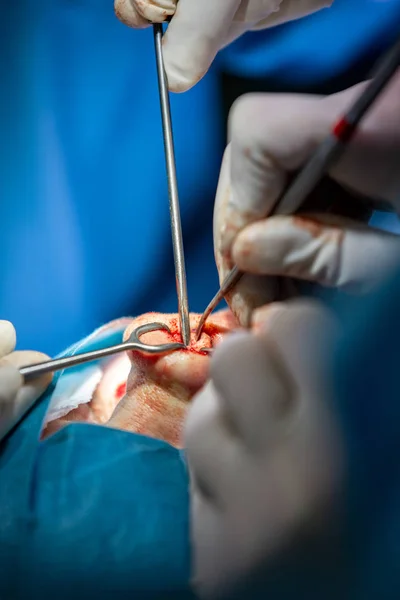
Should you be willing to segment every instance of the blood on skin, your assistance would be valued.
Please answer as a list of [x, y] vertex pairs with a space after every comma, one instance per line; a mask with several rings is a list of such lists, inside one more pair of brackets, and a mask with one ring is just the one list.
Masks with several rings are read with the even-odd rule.
[[[196, 331], [201, 315], [191, 314], [191, 342], [189, 346], [168, 354], [160, 356], [149, 355], [139, 351], [129, 352], [132, 363], [132, 369], [128, 379], [126, 395], [122, 398], [110, 421], [111, 426], [161, 439], [177, 447], [182, 447], [181, 433], [185, 416], [192, 398], [206, 382], [209, 366], [209, 354], [202, 349], [216, 346], [224, 335], [237, 325], [233, 316], [228, 310], [212, 315], [204, 327], [200, 339], [196, 342]], [[128, 340], [133, 330], [144, 323], [157, 322], [164, 322], [171, 331], [159, 330], [142, 335], [142, 341], [154, 345], [168, 342], [182, 343], [178, 315], [167, 315], [156, 313], [149, 313], [137, 318], [125, 332], [124, 339]]]
[[126, 391], [126, 381], [117, 386], [115, 396], [117, 400], [119, 400], [125, 395]]
[[[237, 326], [233, 316], [229, 311], [222, 311], [210, 317], [203, 330], [200, 340], [196, 342], [196, 329], [201, 315], [191, 315], [191, 346], [163, 355], [149, 355], [139, 351], [129, 352], [113, 360], [105, 367], [103, 376], [95, 390], [91, 399], [87, 398], [82, 407], [49, 424], [44, 434], [48, 435], [70, 423], [78, 421], [97, 423], [163, 440], [177, 447], [182, 445], [181, 434], [184, 420], [190, 402], [195, 394], [204, 384], [207, 378], [209, 363], [209, 354], [201, 350], [205, 348], [210, 348], [219, 343], [225, 333]], [[156, 313], [149, 313], [133, 319], [124, 334], [124, 340], [128, 339], [134, 329], [143, 324], [154, 322], [164, 323], [170, 328], [170, 332], [163, 330], [152, 331], [142, 336], [142, 341], [154, 345], [167, 342], [181, 342], [180, 328], [178, 315], [167, 315]]]
[[[170, 334], [167, 333], [171, 339], [172, 342], [182, 343], [182, 339], [179, 326], [179, 322], [177, 318], [174, 318], [169, 321]], [[202, 333], [207, 335], [212, 340], [216, 336], [221, 334], [221, 328], [211, 323], [205, 323]], [[203, 355], [208, 353], [203, 353], [199, 347], [199, 343], [194, 343], [189, 346], [182, 349], [183, 352], [199, 354]], [[191, 339], [195, 338], [197, 326], [191, 329]], [[204, 347], [204, 344], [201, 345]]]
[[[201, 315], [191, 315], [191, 319], [193, 324], [191, 328], [191, 341], [190, 345], [179, 350], [179, 354], [193, 354], [206, 357], [210, 357], [208, 353], [203, 351], [203, 348], [213, 348], [213, 343], [217, 343], [221, 338], [223, 334], [231, 329], [230, 323], [225, 326], [212, 322], [206, 322], [203, 328], [200, 340], [196, 342], [196, 337], [197, 325]], [[167, 324], [169, 328], [170, 332], [162, 330], [143, 335], [141, 339], [143, 342], [151, 344], [166, 343], [182, 343], [182, 339], [180, 331], [179, 318], [176, 316], [167, 315]], [[144, 354], [140, 351], [130, 351], [129, 354], [132, 359], [146, 362], [148, 366], [159, 362], [161, 356]], [[150, 318], [154, 315], [154, 320], [159, 321], [161, 316], [156, 313], [148, 313], [146, 321], [150, 322]], [[128, 335], [123, 339], [128, 339]]]

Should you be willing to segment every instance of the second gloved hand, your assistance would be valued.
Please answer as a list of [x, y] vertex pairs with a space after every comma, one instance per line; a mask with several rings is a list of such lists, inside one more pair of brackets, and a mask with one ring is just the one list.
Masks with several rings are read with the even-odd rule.
[[[276, 304], [259, 310], [256, 315], [255, 333], [243, 332], [229, 335], [216, 350], [210, 366], [210, 381], [194, 399], [187, 420], [185, 442], [191, 475], [191, 525], [194, 561], [194, 584], [205, 597], [212, 596], [229, 585], [235, 587], [237, 581], [256, 568], [277, 558], [284, 549], [289, 551], [300, 541], [303, 556], [308, 550], [307, 538], [324, 534], [328, 523], [334, 527], [332, 508], [340, 488], [344, 468], [341, 436], [330, 401], [329, 359], [338, 328], [329, 314], [318, 304], [301, 299], [285, 305]], [[319, 554], [321, 546], [320, 542], [313, 550]]]
[[[330, 97], [259, 94], [244, 96], [233, 109], [230, 121], [230, 143], [225, 154], [218, 188], [214, 218], [214, 241], [217, 266], [221, 282], [234, 263], [246, 274], [227, 300], [235, 315], [243, 326], [250, 326], [252, 310], [271, 301], [288, 298], [298, 293], [298, 281], [314, 282], [325, 286], [358, 292], [366, 290], [378, 282], [399, 256], [400, 242], [398, 236], [373, 229], [364, 224], [328, 214], [315, 214], [291, 217], [277, 216], [265, 218], [287, 186], [289, 177], [306, 163], [338, 118], [345, 112], [362, 90], [365, 83]], [[394, 80], [362, 122], [360, 130], [337, 165], [330, 173], [331, 177], [354, 192], [387, 201], [398, 211], [400, 207], [400, 121], [398, 117], [400, 90], [400, 70]]]
[[47, 356], [41, 353], [33, 351], [14, 351], [16, 340], [16, 334], [13, 326], [9, 321], [0, 321], [0, 439], [16, 424], [22, 414], [31, 407], [35, 400], [41, 396], [52, 380], [52, 374], [45, 375], [25, 385], [18, 368], [48, 360]]
[[219, 50], [247, 31], [269, 27], [302, 17], [324, 7], [332, 5], [333, 0], [178, 0], [150, 0], [115, 0], [115, 11], [120, 20], [132, 27], [139, 28], [145, 27], [154, 22], [163, 22], [169, 17], [174, 15], [164, 41], [164, 61], [170, 89], [175, 92], [186, 91], [198, 82], [206, 73]]

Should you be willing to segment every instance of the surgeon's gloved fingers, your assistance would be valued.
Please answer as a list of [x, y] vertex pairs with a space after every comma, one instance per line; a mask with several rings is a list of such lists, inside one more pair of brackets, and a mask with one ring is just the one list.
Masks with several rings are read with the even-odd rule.
[[[260, 278], [245, 275], [239, 283], [232, 291], [227, 294], [226, 300], [231, 310], [235, 316], [239, 324], [244, 327], [250, 326], [252, 312], [255, 308], [270, 302], [276, 299], [279, 283], [273, 279], [266, 285], [265, 279], [261, 281]], [[213, 226], [214, 238], [214, 248], [215, 258], [220, 284], [225, 279], [233, 265], [233, 263], [228, 255], [222, 253], [220, 247], [221, 236], [228, 233], [227, 229], [229, 225], [225, 219], [226, 209], [229, 200], [230, 182], [230, 162], [231, 148], [229, 144], [225, 151], [221, 169], [215, 205]]]
[[214, 210], [224, 212], [218, 219], [223, 225], [214, 242], [218, 251], [223, 255], [229, 256], [232, 243], [238, 232], [248, 224], [267, 216], [274, 207], [286, 186], [289, 172], [297, 170], [304, 164], [328, 132], [331, 119], [326, 113], [319, 98], [302, 96], [257, 94], [251, 94], [238, 99], [231, 110], [229, 126], [230, 138], [230, 151], [226, 158], [228, 164], [222, 166], [229, 171], [221, 177], [217, 193], [217, 200], [221, 198]]
[[4, 320], [0, 320], [0, 359], [13, 351], [16, 343], [16, 334], [14, 326], [8, 321]]
[[186, 422], [184, 431], [185, 443], [193, 483], [199, 494], [216, 506], [223, 507], [225, 497], [220, 494], [221, 487], [227, 493], [233, 493], [235, 483], [232, 476], [234, 467], [240, 468], [240, 454], [234, 430], [231, 430], [231, 423], [221, 409], [217, 393], [211, 381], [197, 395], [193, 403]]
[[183, 92], [191, 88], [205, 75], [219, 50], [223, 46], [228, 35], [231, 23], [240, 4], [240, 0], [226, 0], [219, 2], [212, 0], [179, 0], [175, 15], [170, 24], [164, 38], [164, 61], [170, 89], [175, 92]]
[[284, 454], [288, 459], [292, 454], [296, 459], [296, 469], [288, 468], [287, 476], [291, 480], [292, 500], [290, 506], [294, 515], [313, 514], [313, 510], [319, 506], [323, 511], [334, 497], [343, 473], [343, 461], [341, 440], [339, 430], [331, 404], [331, 364], [333, 349], [340, 333], [340, 326], [336, 319], [323, 305], [311, 300], [299, 299], [282, 304], [277, 304], [273, 310], [261, 309], [254, 314], [254, 320], [259, 324], [257, 336], [261, 337], [265, 343], [271, 345], [284, 364], [294, 384], [295, 393], [286, 436], [282, 436]]
[[16, 397], [17, 393], [23, 382], [22, 377], [17, 369], [10, 365], [0, 366], [0, 424], [4, 418], [12, 409], [12, 404]]
[[[243, 524], [246, 519], [254, 524], [254, 516], [245, 511], [247, 507], [240, 502], [239, 495], [236, 490], [236, 498], [239, 499], [240, 509], [232, 511], [228, 518], [222, 514], [219, 508], [212, 504], [200, 494], [194, 491], [191, 496], [191, 519], [192, 559], [192, 574], [191, 583], [197, 597], [203, 600], [219, 600], [232, 597], [226, 592], [239, 580], [245, 577], [250, 569], [254, 566], [253, 559], [258, 560], [258, 552], [254, 553], [252, 540], [244, 532], [247, 527]], [[255, 546], [259, 545], [257, 540]], [[254, 537], [257, 539], [257, 532]]]
[[219, 397], [222, 410], [227, 416], [232, 428], [247, 448], [257, 450], [273, 443], [282, 433], [281, 427], [285, 426], [287, 418], [293, 408], [295, 397], [295, 388], [291, 377], [272, 346], [266, 340], [246, 332], [242, 332], [228, 337], [215, 352], [210, 369], [212, 382]]
[[239, 99], [232, 108], [230, 118], [230, 150], [228, 175], [221, 179], [217, 195], [224, 200], [216, 207], [215, 211], [224, 210], [218, 220], [224, 224], [214, 241], [216, 249], [223, 255], [229, 256], [232, 243], [238, 232], [247, 225], [259, 219], [267, 217], [276, 205], [288, 183], [288, 175], [301, 169], [329, 132], [334, 123], [361, 93], [363, 84], [330, 97], [324, 98], [302, 95], [250, 94]]
[[[333, 342], [339, 334], [339, 323], [332, 313], [321, 303], [311, 299], [299, 298], [290, 301], [275, 303], [270, 306], [261, 307], [254, 312], [252, 324], [253, 330], [264, 342], [272, 345], [278, 355], [284, 362], [293, 379], [299, 382], [308, 384], [310, 373], [311, 389], [315, 384], [314, 372], [321, 372], [315, 367], [324, 365], [330, 356]], [[312, 354], [313, 360], [308, 360]]]
[[277, 300], [287, 299], [286, 289], [288, 281], [284, 281], [279, 278], [273, 277], [261, 277], [248, 274], [244, 274], [237, 285], [227, 294], [225, 298], [231, 310], [240, 326], [246, 328], [250, 328], [253, 311], [261, 306], [268, 304]]
[[200, 598], [212, 598], [215, 594], [215, 573], [218, 572], [218, 578], [223, 581], [227, 579], [229, 574], [224, 573], [225, 566], [230, 563], [221, 558], [225, 555], [225, 546], [221, 530], [221, 519], [217, 508], [212, 504], [200, 493], [194, 488], [191, 495], [191, 538], [194, 542], [192, 550], [192, 567], [193, 574], [191, 580], [191, 585], [196, 592], [196, 596]]
[[169, 18], [173, 16], [176, 10], [177, 0], [133, 0], [134, 6], [139, 14], [150, 23], [163, 23]]
[[234, 243], [232, 252], [233, 258], [239, 268], [245, 272], [260, 275], [286, 276], [317, 283], [324, 286], [337, 288], [355, 292], [365, 292], [380, 282], [391, 267], [395, 265], [399, 257], [400, 245], [399, 237], [344, 218], [326, 214], [282, 217], [277, 216], [252, 224], [240, 232]]
[[[341, 468], [340, 446], [337, 434], [337, 426], [331, 410], [331, 386], [330, 371], [333, 349], [340, 334], [340, 324], [331, 312], [318, 302], [307, 299], [298, 299], [285, 303], [276, 304], [272, 311], [268, 307], [262, 308], [254, 313], [253, 321], [256, 325], [257, 334], [267, 343], [272, 345], [295, 383], [297, 401], [292, 412], [293, 426], [293, 443], [299, 450], [299, 466], [307, 470], [310, 478], [309, 482], [315, 484], [315, 493], [319, 489], [332, 489], [336, 483], [337, 475]], [[324, 475], [329, 469], [327, 465], [331, 465], [331, 474]]]
[[0, 369], [3, 367], [11, 370], [9, 372], [14, 372], [14, 384], [17, 377], [14, 371], [17, 371], [21, 385], [5, 413], [5, 421], [3, 424], [3, 434], [12, 427], [18, 420], [33, 404], [44, 392], [52, 381], [53, 374], [49, 373], [28, 383], [24, 383], [17, 370], [23, 366], [27, 366], [49, 360], [49, 357], [42, 353], [34, 351], [15, 351], [0, 360]]
[[231, 155], [232, 149], [230, 143], [225, 150], [221, 166], [214, 207], [213, 222], [213, 235], [215, 259], [220, 281], [221, 282], [229, 270], [233, 265], [231, 258], [228, 254], [221, 251], [222, 244], [222, 240], [226, 238], [230, 234], [229, 230], [230, 224], [227, 218], [228, 210], [228, 205], [230, 201], [231, 187]]
[[279, 11], [275, 11], [257, 23], [256, 29], [268, 28], [303, 17], [321, 9], [330, 7], [333, 3], [333, 0], [302, 0], [295, 2], [290, 1], [281, 1], [280, 9]]
[[[262, 450], [266, 447], [265, 442], [256, 449], [255, 436], [264, 440], [264, 434], [270, 438], [271, 457], [276, 454], [270, 433], [276, 424], [264, 420], [264, 415], [269, 413], [263, 410], [259, 417], [254, 432], [250, 432], [251, 448], [243, 436], [243, 427], [235, 419], [235, 410], [229, 398], [222, 398], [211, 381], [196, 397], [191, 408], [185, 429], [185, 444], [191, 476], [191, 531], [194, 548], [193, 553], [194, 583], [201, 596], [211, 596], [233, 576], [237, 578], [248, 570], [264, 553], [268, 554], [281, 543], [282, 521], [286, 522], [286, 509], [282, 511], [281, 493], [283, 485], [279, 483], [280, 473], [279, 465], [275, 465], [270, 473], [269, 464], [265, 464]], [[253, 385], [242, 399], [243, 409], [252, 401]], [[267, 540], [260, 511], [268, 515]], [[269, 400], [266, 389], [266, 403]], [[286, 472], [282, 476], [286, 481]]]
[[133, 27], [144, 27], [152, 22], [162, 22], [174, 14], [165, 39], [165, 64], [170, 90], [177, 92], [186, 91], [196, 84], [208, 70], [218, 51], [245, 32], [255, 27], [268, 27], [301, 17], [330, 4], [332, 0], [265, 0], [180, 0], [178, 4], [177, 0], [115, 0], [115, 11], [121, 21]]
[[142, 12], [137, 8], [144, 3], [136, 0], [114, 0], [114, 7], [115, 13], [117, 17], [121, 22], [130, 27], [138, 29], [148, 27], [150, 23], [142, 14]]
[[315, 535], [319, 525], [330, 519], [332, 502], [341, 480], [341, 448], [329, 402], [329, 393], [323, 371], [318, 371], [330, 349], [329, 343], [336, 331], [336, 325], [320, 306], [312, 302], [298, 301], [285, 305], [277, 305], [256, 313], [260, 319], [256, 335], [240, 333], [229, 336], [216, 350], [211, 363], [210, 383], [195, 398], [189, 416], [186, 434], [187, 453], [193, 479], [191, 518], [194, 552], [195, 580], [201, 592], [212, 592], [274, 556], [303, 533]]
[[[225, 299], [239, 324], [243, 327], [249, 328], [251, 324], [251, 319], [254, 309], [274, 301], [279, 298], [285, 299], [290, 296], [284, 286], [282, 280], [274, 277], [268, 278], [244, 274], [238, 284], [227, 294]], [[225, 219], [227, 205], [230, 195], [230, 168], [231, 146], [229, 144], [224, 154], [215, 205], [213, 227], [215, 260], [221, 285], [234, 264], [230, 256], [221, 252], [220, 240], [225, 235], [229, 235], [230, 224]]]
[[[398, 212], [400, 208], [400, 121], [398, 117], [398, 101], [400, 94], [400, 67], [371, 109], [364, 118], [347, 150], [331, 170], [331, 175], [338, 181], [356, 190], [364, 196], [384, 199], [393, 205]], [[325, 98], [324, 102], [329, 110], [337, 101], [337, 95]], [[365, 84], [354, 87], [360, 93]], [[352, 93], [353, 88], [339, 95]]]
[[15, 416], [17, 413], [16, 403], [18, 394], [23, 383], [23, 379], [18, 370], [15, 366], [5, 364], [1, 360], [0, 369], [0, 440], [11, 428], [15, 424], [16, 420]]
[[219, 2], [212, 0], [175, 0], [115, 0], [115, 11], [119, 19], [129, 26], [136, 28], [147, 27], [150, 23], [166, 21], [168, 17], [174, 16], [164, 37], [164, 63], [170, 90], [174, 92], [183, 92], [194, 86], [206, 73], [221, 47], [245, 31], [247, 27], [240, 23], [233, 27], [232, 21], [242, 0], [226, 0]]

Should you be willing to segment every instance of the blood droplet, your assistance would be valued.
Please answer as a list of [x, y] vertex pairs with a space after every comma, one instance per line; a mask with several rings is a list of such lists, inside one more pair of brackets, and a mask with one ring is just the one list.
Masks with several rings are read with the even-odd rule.
[[117, 387], [115, 395], [116, 399], [120, 400], [125, 394], [126, 392], [126, 386], [127, 386], [126, 382], [124, 382]]

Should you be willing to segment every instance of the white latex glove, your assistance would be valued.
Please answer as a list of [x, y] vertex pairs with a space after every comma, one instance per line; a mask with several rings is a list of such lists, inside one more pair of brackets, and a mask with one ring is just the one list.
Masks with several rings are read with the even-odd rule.
[[247, 31], [269, 27], [302, 17], [332, 4], [333, 0], [178, 0], [150, 0], [115, 0], [115, 11], [120, 20], [131, 27], [140, 28], [148, 26], [152, 22], [162, 22], [174, 15], [164, 39], [164, 61], [170, 89], [175, 92], [184, 92], [194, 85], [205, 75], [219, 50]]
[[191, 530], [194, 555], [193, 571], [194, 583], [201, 595], [208, 597], [222, 591], [228, 583], [233, 586], [253, 569], [303, 540], [303, 536], [324, 535], [328, 523], [335, 528], [336, 495], [340, 490], [344, 466], [341, 440], [329, 403], [329, 381], [325, 373], [327, 355], [338, 327], [328, 313], [316, 304], [303, 299], [286, 304], [275, 304], [260, 310], [257, 315], [256, 334], [245, 332], [230, 335], [215, 351], [211, 364], [210, 381], [194, 400], [188, 417], [185, 434], [185, 443], [191, 476]]
[[[298, 95], [256, 94], [245, 96], [236, 103], [230, 116], [230, 143], [225, 154], [217, 194], [214, 219], [214, 239], [216, 260], [221, 282], [234, 262], [243, 271], [254, 275], [285, 276], [358, 292], [369, 288], [377, 282], [397, 258], [399, 243], [397, 236], [375, 230], [365, 225], [329, 215], [310, 215], [310, 219], [278, 216], [264, 219], [286, 187], [289, 174], [301, 168], [327, 134], [335, 122], [361, 92], [365, 83], [328, 97]], [[400, 208], [400, 70], [395, 79], [362, 123], [361, 128], [343, 157], [330, 174], [339, 183], [360, 194], [385, 200]], [[272, 278], [246, 276], [227, 300], [242, 325], [249, 326], [253, 308], [275, 299], [281, 299], [282, 282]], [[293, 293], [293, 285], [285, 291], [288, 297]]]
[[16, 343], [16, 335], [14, 327], [10, 322], [0, 320], [0, 441], [16, 423], [19, 419], [33, 404], [36, 399], [45, 391], [52, 379], [52, 374], [47, 374], [31, 383], [25, 385], [18, 369], [23, 366], [29, 365], [48, 360], [47, 356], [41, 353], [33, 351], [13, 351]]

